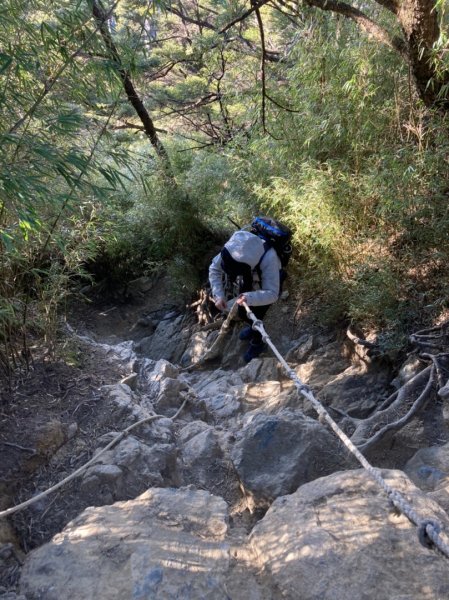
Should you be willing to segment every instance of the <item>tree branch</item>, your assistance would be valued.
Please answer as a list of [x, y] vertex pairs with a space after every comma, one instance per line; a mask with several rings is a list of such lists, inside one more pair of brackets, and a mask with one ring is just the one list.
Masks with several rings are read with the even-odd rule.
[[229, 29], [238, 23], [245, 20], [249, 16], [257, 9], [268, 3], [271, 0], [259, 0], [259, 2], [253, 2], [251, 8], [244, 12], [241, 16], [236, 18], [225, 26], [219, 32], [220, 34], [224, 33]]
[[168, 155], [158, 136], [154, 123], [135, 89], [128, 72], [123, 65], [119, 54], [106, 23], [105, 11], [98, 0], [93, 0], [92, 5], [92, 12], [98, 26], [101, 35], [122, 82], [125, 92], [130, 103], [134, 108], [144, 127], [144, 130], [157, 154], [171, 173], [171, 168]]
[[261, 109], [262, 125], [264, 133], [266, 133], [266, 90], [265, 56], [266, 55], [265, 44], [265, 35], [263, 26], [263, 22], [261, 16], [259, 7], [254, 3], [255, 8], [255, 12], [259, 30], [261, 43], [261, 72], [262, 94], [262, 102]]
[[[391, 37], [389, 33], [361, 11], [359, 9], [339, 0], [305, 0], [307, 5], [312, 7], [316, 7], [324, 11], [331, 11], [342, 15], [354, 21], [369, 37], [378, 41], [388, 46], [399, 53], [408, 63], [409, 58], [406, 47], [405, 41], [401, 38], [397, 36]], [[393, 2], [386, 0], [376, 0], [380, 4], [393, 6]]]
[[216, 32], [216, 28], [212, 24], [207, 21], [197, 19], [190, 17], [180, 10], [172, 6], [167, 6], [166, 9], [169, 12], [180, 18], [187, 23], [193, 24], [199, 26], [197, 27], [209, 29]]

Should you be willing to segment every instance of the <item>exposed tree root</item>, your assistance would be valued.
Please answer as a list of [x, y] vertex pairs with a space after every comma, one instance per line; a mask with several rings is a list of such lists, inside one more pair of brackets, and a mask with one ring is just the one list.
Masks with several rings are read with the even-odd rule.
[[416, 332], [410, 336], [410, 341], [421, 349], [439, 349], [443, 351], [449, 346], [449, 320], [438, 326]]
[[200, 291], [198, 300], [197, 300], [188, 307], [195, 310], [198, 322], [201, 326], [207, 325], [213, 323], [215, 316], [212, 311], [213, 303], [207, 290], [203, 288]]
[[387, 408], [358, 423], [351, 439], [360, 451], [364, 452], [376, 445], [387, 435], [397, 432], [427, 405], [435, 388], [435, 367], [432, 365], [427, 367], [408, 382], [398, 391], [397, 396], [393, 403]]
[[[346, 416], [344, 420], [344, 426], [352, 431], [351, 439], [361, 452], [365, 452], [371, 449], [389, 436], [399, 431], [416, 416], [423, 411], [430, 401], [437, 398], [436, 393], [443, 399], [449, 398], [449, 353], [444, 351], [449, 347], [449, 320], [440, 326], [420, 331], [412, 335], [410, 339], [420, 350], [419, 358], [430, 364], [423, 369], [386, 399], [369, 418], [362, 420], [356, 419]], [[357, 347], [372, 348], [372, 343], [357, 337], [348, 330], [348, 337]]]

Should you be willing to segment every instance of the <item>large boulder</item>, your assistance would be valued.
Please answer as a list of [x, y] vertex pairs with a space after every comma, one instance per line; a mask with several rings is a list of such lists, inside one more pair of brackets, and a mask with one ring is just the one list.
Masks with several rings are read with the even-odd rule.
[[[394, 600], [442, 600], [449, 597], [449, 572], [447, 559], [419, 543], [416, 528], [407, 518], [395, 512], [388, 498], [365, 471], [357, 470], [334, 474], [304, 485], [294, 494], [277, 499], [264, 517], [256, 526], [251, 535], [252, 546], [258, 555], [260, 565], [272, 578], [286, 600]], [[437, 519], [445, 526], [449, 525], [447, 517], [440, 507], [419, 491], [404, 474], [398, 471], [383, 472], [391, 486], [405, 494], [420, 515]]]
[[151, 489], [132, 501], [96, 508], [88, 508], [51, 541], [28, 555], [22, 574], [20, 590], [28, 599], [63, 600], [168, 600], [178, 598], [185, 600], [222, 600], [228, 597], [226, 579], [231, 563], [230, 546], [225, 540], [228, 527], [227, 505], [223, 500], [206, 492], [186, 489]]
[[141, 396], [133, 392], [129, 386], [123, 383], [108, 385], [102, 386], [101, 392], [104, 408], [98, 416], [98, 424], [102, 426], [115, 427], [122, 426], [123, 429], [132, 424], [149, 416], [154, 412], [150, 403], [142, 402]]
[[291, 493], [304, 483], [348, 466], [345, 460], [340, 442], [321, 424], [297, 411], [283, 409], [276, 415], [258, 414], [242, 429], [232, 451], [232, 460], [246, 490], [260, 500], [271, 500], [279, 496]]
[[276, 358], [269, 357], [265, 358], [257, 358], [250, 361], [247, 365], [240, 369], [239, 373], [242, 380], [246, 383], [263, 382], [269, 380], [278, 380], [283, 374], [282, 370]]

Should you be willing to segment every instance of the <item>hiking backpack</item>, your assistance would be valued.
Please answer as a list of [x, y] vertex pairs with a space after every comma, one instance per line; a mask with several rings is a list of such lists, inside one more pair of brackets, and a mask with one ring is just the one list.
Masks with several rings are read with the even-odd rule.
[[282, 285], [287, 276], [285, 269], [289, 260], [292, 250], [290, 243], [291, 236], [291, 232], [289, 228], [277, 221], [268, 217], [258, 216], [252, 221], [249, 231], [264, 241], [264, 252], [255, 268], [251, 268], [250, 265], [234, 260], [226, 248], [221, 251], [223, 271], [226, 275], [225, 289], [228, 298], [234, 297], [240, 294], [253, 289], [253, 281], [255, 273], [260, 282], [260, 265], [265, 255], [270, 248], [274, 248], [281, 262], [280, 277], [280, 287], [279, 294], [282, 290]]
[[292, 251], [291, 241], [292, 233], [288, 227], [277, 221], [268, 217], [258, 216], [260, 217], [255, 217], [251, 225], [250, 231], [265, 241], [267, 245], [267, 250], [272, 247], [275, 249], [281, 262], [283, 268], [287, 267]]

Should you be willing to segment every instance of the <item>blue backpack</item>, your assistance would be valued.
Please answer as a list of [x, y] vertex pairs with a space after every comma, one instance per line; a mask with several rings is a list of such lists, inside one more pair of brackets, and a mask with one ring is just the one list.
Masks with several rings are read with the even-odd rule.
[[278, 221], [268, 217], [258, 216], [252, 221], [250, 231], [262, 239], [263, 239], [266, 245], [266, 251], [271, 247], [275, 249], [281, 262], [283, 268], [287, 267], [292, 251], [291, 241], [292, 233], [288, 227]]

